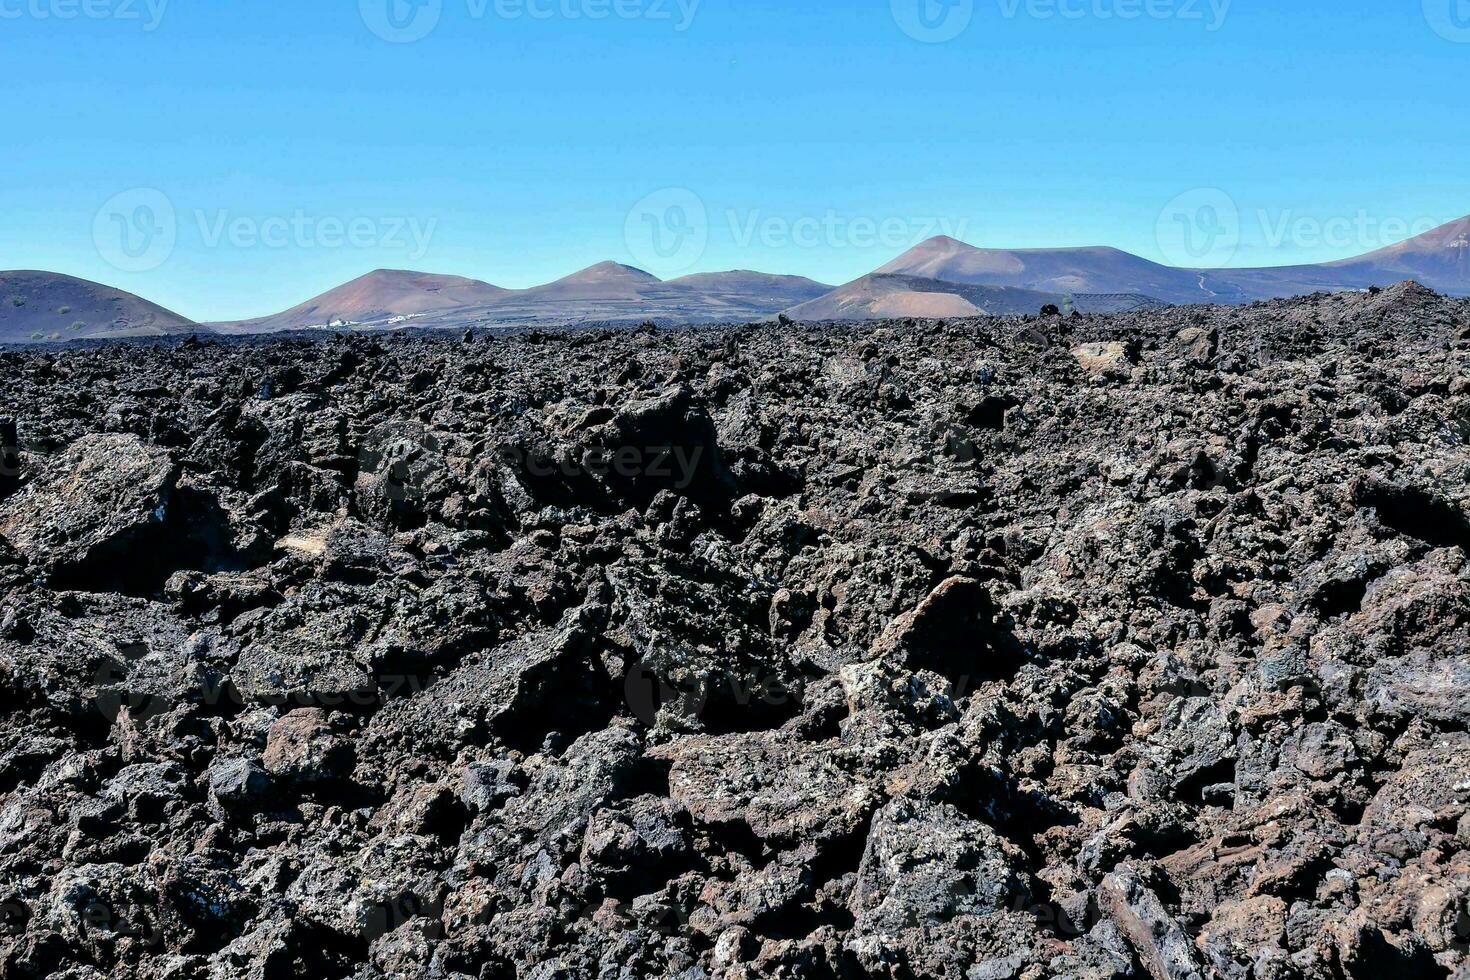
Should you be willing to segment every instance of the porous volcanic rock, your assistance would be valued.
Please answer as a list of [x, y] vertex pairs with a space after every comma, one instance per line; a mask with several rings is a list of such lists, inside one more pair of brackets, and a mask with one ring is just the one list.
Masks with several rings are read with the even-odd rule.
[[1336, 980], [1470, 976], [1470, 306], [1406, 283], [1374, 293], [1321, 295], [1238, 308], [1164, 308], [1123, 314], [600, 331], [348, 335], [0, 352], [7, 388], [0, 457], [0, 980], [316, 978], [813, 980]]
[[59, 573], [136, 559], [151, 544], [150, 533], [163, 524], [180, 473], [168, 449], [150, 446], [134, 434], [100, 434], [81, 437], [20, 492], [0, 506], [0, 534], [44, 572]]

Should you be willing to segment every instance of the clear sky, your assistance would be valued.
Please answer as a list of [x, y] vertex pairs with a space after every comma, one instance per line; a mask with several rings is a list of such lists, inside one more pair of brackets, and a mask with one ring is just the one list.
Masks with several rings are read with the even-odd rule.
[[519, 288], [610, 258], [666, 275], [737, 268], [800, 274], [837, 284], [866, 273], [929, 234], [946, 233], [980, 246], [1025, 247], [1106, 244], [1181, 263], [1175, 211], [1238, 223], [1239, 246], [1190, 264], [1263, 265], [1347, 257], [1470, 212], [1470, 0], [573, 0], [0, 0], [0, 268], [48, 269], [118, 285], [199, 320], [273, 313], [378, 266], [460, 274]]

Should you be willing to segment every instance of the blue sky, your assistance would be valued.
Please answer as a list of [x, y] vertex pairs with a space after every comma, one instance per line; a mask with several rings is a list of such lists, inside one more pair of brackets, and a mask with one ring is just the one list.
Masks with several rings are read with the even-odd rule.
[[[1276, 264], [1347, 257], [1470, 212], [1470, 114], [1463, 109], [1470, 66], [1470, 0], [808, 0], [412, 0], [311, 0], [0, 0], [0, 161], [0, 268], [43, 268], [116, 284], [199, 320], [271, 313], [376, 267], [414, 268], [527, 287], [610, 257], [668, 275], [733, 268], [796, 273], [838, 284], [870, 271], [927, 234], [948, 233], [980, 246], [1022, 247], [1110, 244], [1159, 260], [1202, 265]], [[1181, 255], [1179, 211], [1235, 226], [1227, 249]]]

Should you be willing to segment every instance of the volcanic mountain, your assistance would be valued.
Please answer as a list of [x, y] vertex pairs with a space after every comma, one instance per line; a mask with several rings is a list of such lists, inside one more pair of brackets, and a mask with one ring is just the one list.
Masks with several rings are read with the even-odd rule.
[[657, 277], [640, 269], [610, 261], [605, 261], [550, 283], [515, 292], [515, 302], [561, 302], [588, 300], [611, 301], [635, 301], [663, 293], [666, 284]]
[[120, 289], [62, 274], [39, 271], [0, 271], [0, 342], [56, 341], [82, 338], [93, 339], [168, 335], [201, 331], [201, 327], [182, 316]]
[[509, 293], [506, 289], [477, 280], [463, 277], [384, 269], [371, 272], [283, 312], [261, 318], [218, 325], [229, 332], [261, 333], [318, 326], [371, 324], [398, 317], [411, 317], [470, 307], [482, 307]]
[[1052, 293], [1009, 286], [979, 285], [897, 274], [873, 273], [787, 311], [788, 315], [799, 320], [856, 320], [898, 318], [941, 318], [1032, 313], [1049, 304], [1090, 312], [1116, 312], [1167, 305], [1136, 293], [1108, 294], [1079, 293], [1075, 294]]
[[977, 248], [943, 235], [923, 242], [876, 271], [880, 274], [900, 275], [955, 283], [1013, 287], [1057, 294], [1090, 293], [1101, 294], [1136, 293], [1173, 303], [1201, 302], [1204, 298], [1194, 272], [1166, 267], [1112, 247], [1010, 250]]
[[[1444, 294], [1470, 296], [1470, 219], [1465, 217], [1404, 242], [1360, 256], [1324, 264], [1232, 269], [1190, 269], [1165, 266], [1115, 248], [1007, 249], [978, 248], [945, 236], [928, 239], [872, 273], [835, 289], [805, 278], [744, 271], [702, 273], [664, 281], [646, 271], [608, 260], [547, 284], [514, 291], [470, 278], [397, 270], [377, 270], [283, 312], [251, 320], [211, 325], [226, 333], [261, 333], [315, 327], [389, 328], [404, 325], [427, 328], [547, 326], [589, 324], [738, 322], [771, 319], [780, 311], [807, 320], [970, 316], [1031, 311], [1047, 304], [1088, 312], [1115, 312], [1166, 304], [1237, 304], [1324, 291], [1362, 290], [1411, 278]], [[159, 335], [202, 329], [181, 316], [119, 290], [52, 272], [0, 272], [0, 342]]]
[[614, 323], [654, 319], [669, 322], [709, 322], [748, 320], [774, 316], [778, 311], [829, 292], [831, 287], [804, 278], [738, 271], [694, 275], [665, 282], [643, 270], [609, 261], [600, 263], [549, 284], [516, 291], [481, 311], [480, 322], [489, 325], [600, 322]]
[[737, 321], [770, 317], [785, 308], [822, 296], [833, 287], [800, 277], [739, 271], [699, 274], [665, 282], [643, 270], [607, 260], [550, 283], [519, 290], [505, 289], [475, 280], [419, 273], [379, 270], [282, 313], [249, 321], [219, 325], [230, 332], [261, 332], [336, 325], [379, 327], [409, 324], [416, 327], [505, 326], [547, 325], [586, 322], [637, 322], [651, 318], [672, 322]]
[[1028, 298], [1014, 294], [972, 294], [965, 287], [997, 287], [1066, 296], [1078, 309], [1101, 312], [1161, 301], [1176, 304], [1237, 304], [1325, 291], [1360, 290], [1411, 278], [1435, 290], [1452, 295], [1470, 295], [1470, 217], [1466, 217], [1399, 244], [1357, 257], [1325, 264], [1233, 269], [1187, 269], [1165, 266], [1111, 247], [1015, 250], [978, 248], [945, 236], [930, 238], [869, 275], [817, 300], [788, 310], [789, 315], [809, 319], [829, 317], [865, 319], [893, 316], [956, 315], [969, 304], [982, 313], [1002, 312]]
[[670, 280], [667, 285], [689, 290], [702, 296], [713, 305], [725, 303], [732, 307], [748, 307], [753, 305], [777, 310], [817, 298], [831, 291], [832, 287], [801, 276], [774, 275], [744, 270], [697, 274]]
[[1470, 215], [1404, 242], [1374, 252], [1361, 258], [1332, 263], [1331, 267], [1353, 275], [1363, 275], [1367, 270], [1376, 275], [1390, 275], [1397, 278], [1409, 277], [1437, 291], [1463, 295], [1470, 294]]

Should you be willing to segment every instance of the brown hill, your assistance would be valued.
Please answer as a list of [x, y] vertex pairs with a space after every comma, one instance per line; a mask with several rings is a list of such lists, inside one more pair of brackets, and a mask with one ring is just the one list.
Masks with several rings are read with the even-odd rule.
[[1056, 294], [1095, 293], [1136, 293], [1175, 303], [1200, 302], [1206, 298], [1200, 288], [1197, 273], [1171, 268], [1113, 248], [1022, 249], [1014, 250], [977, 248], [945, 236], [927, 240], [876, 271], [880, 274], [902, 275], [955, 283], [1012, 287]]
[[453, 309], [484, 306], [508, 294], [509, 290], [474, 279], [401, 270], [376, 270], [281, 313], [246, 321], [218, 324], [221, 329], [231, 332], [259, 333], [338, 324], [372, 324], [398, 317], [414, 317]]
[[0, 271], [0, 342], [58, 341], [83, 338], [90, 339], [172, 335], [200, 331], [201, 327], [182, 316], [125, 291], [98, 283], [56, 273], [40, 271]]
[[824, 296], [789, 309], [786, 314], [797, 320], [858, 320], [900, 318], [946, 318], [1039, 312], [1047, 304], [1089, 312], [1115, 312], [1159, 306], [1161, 302], [1135, 294], [1060, 294], [1010, 287], [947, 282], [920, 277], [875, 273], [841, 287]]

